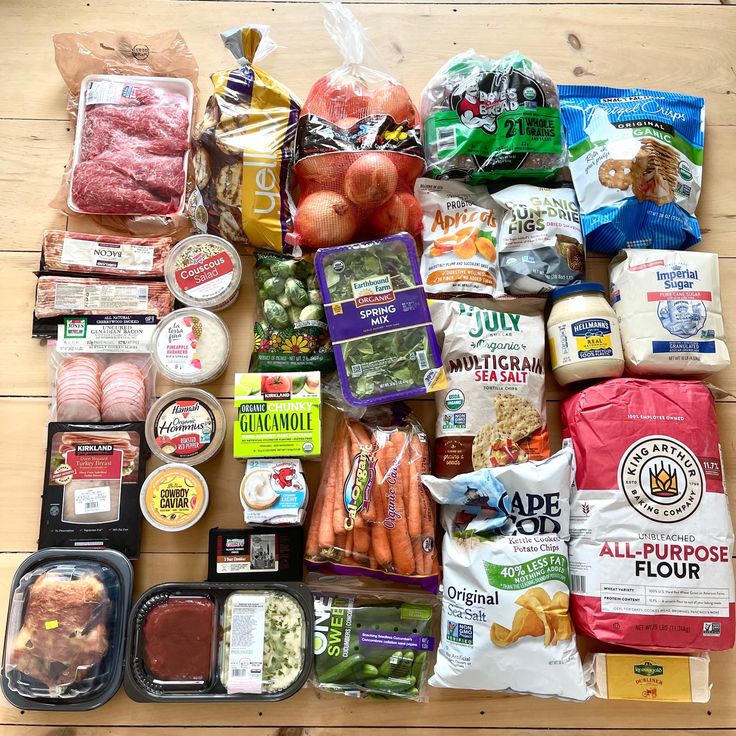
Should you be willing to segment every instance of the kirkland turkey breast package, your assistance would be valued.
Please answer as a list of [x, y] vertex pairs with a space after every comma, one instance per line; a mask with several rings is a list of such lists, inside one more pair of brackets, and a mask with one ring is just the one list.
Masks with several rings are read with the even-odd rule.
[[734, 581], [731, 557], [734, 538], [725, 487], [714, 399], [706, 386], [698, 382], [668, 380], [614, 379], [587, 388], [562, 403], [563, 441], [573, 446], [576, 463], [576, 487], [571, 504], [570, 578], [572, 618], [579, 632], [606, 642], [653, 651], [697, 651], [730, 649], [734, 644]]

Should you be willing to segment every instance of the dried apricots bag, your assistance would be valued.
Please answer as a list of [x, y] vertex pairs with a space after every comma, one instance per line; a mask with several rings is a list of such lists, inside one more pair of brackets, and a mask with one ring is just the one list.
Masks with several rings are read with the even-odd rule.
[[421, 178], [416, 181], [415, 193], [423, 212], [423, 234], [424, 249], [421, 261], [421, 270], [426, 292], [436, 294], [446, 293], [493, 296], [500, 296], [505, 292], [500, 282], [497, 249], [498, 226], [492, 198], [485, 186], [471, 186], [455, 180], [436, 180]]

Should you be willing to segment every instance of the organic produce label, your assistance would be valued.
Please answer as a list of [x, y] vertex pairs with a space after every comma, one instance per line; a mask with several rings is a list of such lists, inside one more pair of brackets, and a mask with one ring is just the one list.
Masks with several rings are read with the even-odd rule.
[[235, 374], [235, 400], [236, 418], [234, 424], [234, 456], [242, 458], [275, 457], [319, 457], [321, 449], [320, 404], [320, 374], [316, 372], [283, 374]]

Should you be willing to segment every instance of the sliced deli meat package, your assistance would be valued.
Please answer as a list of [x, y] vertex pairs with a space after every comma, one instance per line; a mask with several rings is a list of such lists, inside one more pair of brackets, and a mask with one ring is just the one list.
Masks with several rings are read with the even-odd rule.
[[427, 293], [465, 293], [477, 295], [496, 296], [504, 293], [499, 283], [497, 248], [498, 227], [492, 199], [485, 187], [474, 187], [455, 180], [435, 180], [422, 178], [416, 181], [415, 193], [423, 212], [423, 238], [424, 248], [421, 260], [421, 272]]
[[685, 249], [700, 241], [701, 231], [694, 213], [700, 196], [702, 177], [704, 134], [704, 98], [638, 88], [625, 89], [577, 85], [560, 85], [561, 110], [569, 154], [569, 166], [582, 214], [582, 224], [588, 248], [595, 252], [614, 253], [622, 248]]
[[620, 324], [626, 368], [629, 373], [644, 376], [701, 376], [715, 373], [731, 364], [726, 342], [720, 291], [718, 256], [712, 253], [651, 250], [624, 249], [614, 258], [609, 267], [612, 303]]
[[346, 6], [336, 3], [323, 3], [326, 30], [345, 61], [312, 84], [301, 112], [297, 135], [293, 187], [297, 205], [294, 217], [294, 233], [288, 237], [292, 245], [313, 249], [345, 244], [371, 238], [379, 238], [405, 231], [416, 237], [422, 229], [422, 212], [413, 192], [415, 180], [424, 170], [423, 150], [420, 143], [417, 112], [406, 88], [386, 72], [364, 29]]
[[442, 629], [437, 661], [430, 685], [438, 687], [484, 690], [504, 690], [585, 701], [592, 694], [586, 684], [569, 611], [568, 543], [558, 534], [549, 532], [555, 528], [566, 535], [569, 512], [568, 500], [572, 483], [571, 451], [564, 449], [550, 459], [509, 468], [484, 469], [445, 481], [425, 474], [421, 479], [435, 500], [441, 504], [440, 517], [444, 529], [443, 554]]
[[585, 277], [585, 247], [581, 228], [579, 209], [574, 190], [570, 187], [548, 188], [522, 184], [516, 184], [493, 194], [492, 198], [500, 209], [499, 216], [498, 253], [500, 276], [505, 292], [512, 295], [544, 294]]
[[672, 380], [614, 379], [590, 387], [562, 402], [563, 440], [572, 444], [576, 462], [576, 489], [572, 498], [570, 564], [573, 618], [580, 632], [603, 641], [644, 650], [685, 652], [728, 649], [734, 646], [734, 579], [731, 559], [734, 538], [725, 486], [714, 400], [708, 388], [702, 383]]
[[220, 33], [225, 46], [237, 60], [237, 68], [215, 72], [211, 77], [214, 89], [208, 101], [204, 116], [196, 131], [193, 158], [195, 188], [188, 203], [193, 225], [200, 231], [218, 235], [232, 243], [266, 248], [280, 252], [284, 249], [286, 235], [292, 227], [287, 191], [287, 181], [292, 160], [300, 102], [289, 89], [269, 75], [260, 65], [261, 60], [277, 48], [269, 33], [269, 26], [245, 26]]
[[441, 477], [450, 477], [473, 470], [547, 458], [550, 454], [544, 397], [545, 375], [545, 331], [543, 315], [544, 299], [530, 298], [504, 301], [476, 300], [430, 301], [430, 307], [434, 328], [441, 346], [443, 364], [447, 375], [447, 387], [435, 392], [437, 418], [434, 457], [436, 474]]

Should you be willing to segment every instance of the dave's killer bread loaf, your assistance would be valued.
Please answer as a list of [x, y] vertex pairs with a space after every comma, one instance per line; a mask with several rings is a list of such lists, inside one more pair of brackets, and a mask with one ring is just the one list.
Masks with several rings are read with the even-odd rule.
[[576, 487], [571, 505], [570, 571], [573, 619], [579, 632], [604, 641], [646, 650], [673, 651], [725, 650], [734, 646], [734, 581], [731, 560], [734, 537], [725, 488], [714, 400], [707, 387], [701, 383], [670, 380], [614, 379], [589, 387], [562, 403], [563, 439], [573, 446], [576, 463]]

